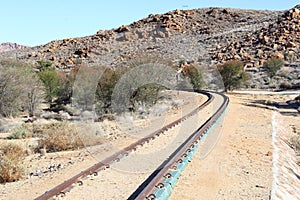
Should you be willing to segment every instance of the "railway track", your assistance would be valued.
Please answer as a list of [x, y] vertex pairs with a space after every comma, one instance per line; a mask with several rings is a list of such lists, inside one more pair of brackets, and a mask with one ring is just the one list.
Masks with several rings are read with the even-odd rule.
[[223, 103], [221, 105], [213, 115], [197, 130], [192, 134], [190, 136], [163, 164], [146, 180], [143, 183], [129, 198], [131, 200], [135, 199], [139, 200], [146, 199], [167, 199], [175, 185], [176, 182], [180, 174], [184, 169], [187, 164], [190, 160], [193, 154], [198, 148], [198, 144], [202, 138], [209, 129], [221, 116], [225, 111], [229, 103], [229, 99], [224, 94], [218, 93], [223, 99]]
[[214, 95], [218, 95], [222, 97], [222, 103], [215, 113], [199, 128], [190, 135], [152, 174], [133, 192], [129, 199], [157, 199], [169, 195], [171, 189], [174, 185], [183, 167], [182, 167], [190, 158], [192, 154], [197, 148], [197, 144], [200, 138], [205, 135], [206, 131], [214, 124], [225, 110], [228, 104], [228, 99], [225, 95], [218, 93], [211, 94], [211, 93], [204, 91], [196, 91], [207, 96], [208, 98], [204, 103], [189, 113], [145, 137], [142, 138], [137, 141], [87, 169], [67, 180], [36, 198], [36, 200], [50, 199], [59, 196], [63, 196], [75, 186], [78, 185], [82, 185], [85, 178], [90, 175], [97, 175], [100, 171], [110, 167], [114, 163], [119, 161], [133, 152], [138, 148], [161, 134], [191, 117], [210, 104], [214, 99]]

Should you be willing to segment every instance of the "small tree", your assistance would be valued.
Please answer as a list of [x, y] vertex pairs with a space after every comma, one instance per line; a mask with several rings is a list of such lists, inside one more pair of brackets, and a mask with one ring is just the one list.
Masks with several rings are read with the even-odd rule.
[[264, 63], [263, 67], [266, 71], [268, 75], [272, 78], [276, 75], [277, 71], [281, 69], [281, 68], [284, 64], [283, 60], [282, 60], [278, 58], [272, 57], [272, 58], [268, 60], [268, 61]]
[[56, 102], [59, 104], [66, 104], [71, 102], [72, 92], [73, 87], [75, 79], [75, 75], [72, 73], [69, 75], [68, 75], [64, 72], [56, 72], [58, 76], [59, 82], [59, 89], [58, 87], [57, 97], [58, 97]]
[[225, 92], [231, 90], [239, 88], [249, 79], [249, 77], [246, 72], [243, 71], [243, 63], [239, 61], [235, 60], [231, 61], [229, 61], [227, 62], [222, 65], [218, 65], [217, 67], [222, 77], [225, 89]]
[[39, 79], [34, 78], [26, 81], [26, 83], [27, 87], [25, 89], [26, 91], [25, 96], [27, 93], [27, 95], [24, 102], [25, 104], [25, 109], [27, 110], [30, 117], [34, 116], [38, 107], [42, 101], [43, 99], [43, 88], [41, 83]]
[[204, 82], [202, 76], [200, 72], [195, 66], [191, 65], [187, 65], [187, 66], [183, 68], [182, 74], [186, 77], [188, 77], [190, 80], [191, 85], [192, 83], [193, 89], [201, 89], [203, 86]]
[[88, 110], [90, 111], [94, 109], [95, 101], [96, 90], [98, 83], [99, 77], [101, 73], [101, 69], [94, 66], [90, 67], [86, 66], [81, 66], [77, 72], [76, 73], [76, 80], [74, 83], [73, 90], [72, 103], [80, 109], [83, 110]]
[[20, 87], [21, 83], [17, 70], [16, 70], [12, 68], [7, 68], [5, 69], [1, 68], [0, 71], [0, 115], [5, 116], [3, 117], [13, 116], [17, 115], [21, 107], [21, 100], [22, 88]]
[[28, 111], [29, 115], [33, 116], [35, 111], [43, 97], [41, 84], [32, 69], [32, 66], [20, 62], [12, 61], [0, 61], [0, 115], [7, 117], [8, 116], [13, 116], [17, 115], [20, 110], [24, 111]]
[[46, 100], [51, 103], [55, 97], [57, 97], [59, 91], [60, 85], [60, 83], [58, 75], [54, 68], [51, 65], [51, 63], [43, 61], [39, 61], [38, 64], [39, 64], [37, 68], [41, 71], [37, 73], [39, 78], [42, 82], [44, 86], [45, 90], [45, 92]]
[[150, 83], [140, 87], [136, 90], [134, 92], [130, 99], [133, 109], [135, 109], [137, 104], [140, 103], [141, 103], [146, 106], [151, 106], [155, 104], [158, 100], [159, 95], [158, 95], [161, 90], [165, 88], [155, 83]]
[[117, 82], [125, 70], [121, 68], [116, 69], [106, 68], [104, 72], [99, 80], [96, 92], [97, 108], [98, 115], [99, 114], [107, 113], [111, 112], [111, 99], [115, 85], [117, 84]]
[[29, 116], [33, 117], [38, 107], [42, 101], [44, 97], [44, 89], [42, 85], [42, 83], [39, 79], [36, 73], [33, 72], [32, 67], [25, 69], [22, 73], [22, 83], [23, 87], [22, 88], [23, 92], [22, 97], [22, 107], [28, 112]]

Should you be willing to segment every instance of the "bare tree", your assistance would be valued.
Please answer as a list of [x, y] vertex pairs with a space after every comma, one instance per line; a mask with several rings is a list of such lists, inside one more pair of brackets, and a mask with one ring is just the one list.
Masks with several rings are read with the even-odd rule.
[[32, 75], [30, 75], [30, 79], [25, 80], [24, 95], [23, 107], [27, 110], [30, 117], [34, 116], [38, 108], [44, 97], [42, 84], [36, 76]]
[[42, 93], [43, 88], [41, 87], [41, 83], [32, 69], [29, 65], [27, 65], [13, 61], [12, 62], [6, 61], [0, 61], [0, 115], [5, 117], [12, 116], [16, 116], [21, 110], [28, 111], [29, 115], [33, 116], [39, 104], [43, 98]]
[[0, 115], [5, 116], [3, 117], [11, 116], [15, 116], [20, 108], [21, 104], [20, 98], [22, 93], [22, 91], [20, 87], [20, 79], [19, 79], [17, 71], [13, 69], [8, 69], [0, 68]]

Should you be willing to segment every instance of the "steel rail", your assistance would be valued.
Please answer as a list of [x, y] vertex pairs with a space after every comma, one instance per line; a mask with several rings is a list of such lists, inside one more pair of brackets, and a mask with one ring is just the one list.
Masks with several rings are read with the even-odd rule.
[[[69, 191], [73, 188], [73, 184], [78, 183], [79, 185], [82, 184], [82, 179], [90, 175], [96, 174], [100, 171], [110, 167], [110, 164], [116, 161], [119, 161], [122, 157], [126, 156], [131, 152], [135, 150], [138, 146], [143, 144], [158, 136], [165, 131], [180, 123], [184, 121], [188, 118], [194, 115], [213, 101], [214, 98], [209, 92], [201, 90], [194, 91], [203, 94], [207, 96], [208, 98], [204, 103], [189, 113], [178, 119], [159, 129], [145, 137], [142, 138], [121, 150], [108, 157], [83, 171], [67, 180], [53, 188], [41, 195], [34, 199], [37, 200], [44, 200], [49, 199], [55, 196], [64, 195], [68, 191]], [[192, 90], [186, 90], [191, 91]]]
[[171, 169], [175, 167], [177, 163], [181, 162], [187, 154], [194, 146], [199, 140], [218, 119], [225, 111], [229, 103], [229, 98], [221, 93], [215, 93], [223, 97], [223, 102], [221, 105], [213, 115], [199, 128], [179, 147], [177, 149], [164, 163], [162, 163], [160, 167], [155, 170], [153, 174], [128, 198], [130, 200], [134, 199], [138, 200], [151, 199], [156, 199], [155, 192], [158, 189], [160, 189], [167, 186], [163, 181], [165, 177], [170, 176]]

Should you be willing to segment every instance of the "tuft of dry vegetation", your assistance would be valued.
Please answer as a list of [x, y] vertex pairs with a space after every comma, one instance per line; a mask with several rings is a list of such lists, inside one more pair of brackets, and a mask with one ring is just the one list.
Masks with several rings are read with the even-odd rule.
[[35, 125], [33, 128], [33, 134], [39, 138], [37, 149], [41, 150], [42, 149], [48, 152], [55, 152], [69, 150], [76, 150], [82, 148], [86, 146], [90, 146], [102, 144], [104, 140], [103, 138], [97, 136], [91, 129], [92, 124], [77, 125], [73, 123], [63, 122], [56, 122], [51, 124]]
[[293, 134], [292, 132], [292, 134], [288, 141], [290, 146], [293, 148], [296, 153], [297, 159], [297, 164], [300, 165], [300, 132], [298, 131], [296, 126], [291, 126]]
[[30, 124], [22, 124], [22, 125], [13, 129], [11, 134], [8, 137], [8, 139], [22, 139], [29, 138], [33, 136], [33, 132], [31, 126], [30, 128]]
[[25, 157], [25, 152], [19, 145], [13, 144], [5, 144], [7, 145], [0, 146], [0, 183], [13, 182], [18, 180], [22, 178], [24, 170], [23, 165], [22, 167], [22, 162]]
[[291, 142], [293, 147], [296, 151], [300, 152], [300, 134], [296, 135], [292, 137], [291, 136], [290, 142]]
[[84, 146], [84, 145], [79, 136], [79, 134], [74, 124], [72, 124], [65, 122], [56, 122], [58, 123], [54, 123], [41, 126], [37, 128], [36, 126], [35, 131], [38, 135], [39, 135], [40, 139], [38, 143], [38, 147], [39, 149], [44, 148], [49, 152], [54, 152], [68, 150], [73, 150], [78, 149]]
[[289, 141], [291, 145], [291, 146], [295, 151], [300, 153], [300, 132], [297, 133], [295, 129], [294, 129], [293, 133], [294, 131], [294, 133], [291, 137]]

